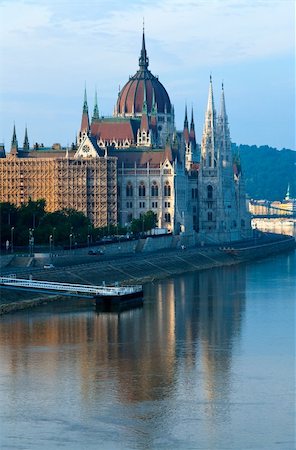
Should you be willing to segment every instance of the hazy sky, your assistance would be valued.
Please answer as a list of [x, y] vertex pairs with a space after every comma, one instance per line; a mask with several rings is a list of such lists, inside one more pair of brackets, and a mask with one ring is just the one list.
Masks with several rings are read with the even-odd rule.
[[166, 88], [175, 107], [176, 123], [178, 130], [183, 126], [185, 101], [189, 108], [193, 105], [198, 138], [200, 142], [208, 91], [209, 77], [212, 73], [216, 106], [219, 110], [221, 84], [224, 80], [227, 111], [229, 118], [232, 142], [245, 144], [268, 145], [280, 148], [295, 148], [294, 35], [294, 0], [64, 0], [0, 0], [1, 34], [1, 117], [0, 140], [5, 142], [7, 151], [10, 147], [13, 125], [15, 121], [19, 145], [22, 146], [25, 128], [27, 124], [30, 143], [43, 142], [46, 146], [56, 142], [66, 145], [74, 140], [80, 124], [85, 83], [87, 88], [89, 108], [92, 115], [94, 92], [97, 87], [100, 115], [112, 115], [120, 84], [121, 88], [137, 70], [141, 44], [143, 16], [145, 20], [146, 47], [150, 61], [149, 67]]

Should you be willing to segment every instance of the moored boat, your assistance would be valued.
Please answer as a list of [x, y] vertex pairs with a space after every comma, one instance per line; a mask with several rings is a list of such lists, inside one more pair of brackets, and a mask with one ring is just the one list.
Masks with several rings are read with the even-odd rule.
[[135, 285], [131, 286], [126, 286], [106, 287], [100, 290], [102, 291], [95, 296], [95, 303], [98, 308], [106, 310], [111, 310], [119, 306], [130, 306], [137, 305], [143, 302], [143, 289], [142, 285]]

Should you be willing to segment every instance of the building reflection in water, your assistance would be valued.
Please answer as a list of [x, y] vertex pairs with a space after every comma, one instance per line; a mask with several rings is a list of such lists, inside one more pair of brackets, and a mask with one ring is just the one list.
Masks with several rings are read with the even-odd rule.
[[97, 314], [90, 308], [82, 310], [73, 306], [64, 313], [62, 307], [50, 306], [29, 312], [0, 318], [0, 355], [3, 371], [9, 375], [11, 380], [21, 380], [23, 375], [34, 378], [38, 376], [48, 380], [47, 388], [57, 389], [58, 383], [65, 387], [71, 380], [71, 389], [76, 392], [79, 407], [88, 411], [105, 401], [120, 405], [132, 405], [159, 400], [176, 398], [182, 390], [191, 389], [198, 400], [206, 404], [206, 412], [210, 415], [218, 414], [217, 405], [221, 402], [227, 407], [231, 377], [231, 364], [234, 347], [239, 340], [245, 307], [245, 288], [246, 276], [244, 265], [195, 273], [146, 285], [144, 307], [119, 314]]

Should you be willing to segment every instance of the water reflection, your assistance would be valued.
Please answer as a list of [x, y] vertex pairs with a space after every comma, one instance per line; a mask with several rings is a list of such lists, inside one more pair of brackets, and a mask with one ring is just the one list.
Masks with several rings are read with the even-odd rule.
[[[70, 418], [76, 408], [86, 420], [96, 416], [96, 426], [120, 420], [130, 420], [135, 433], [145, 434], [141, 441], [144, 446], [151, 440], [151, 435], [164, 428], [169, 419], [178, 420], [178, 409], [182, 404], [184, 415], [191, 399], [206, 405], [204, 412], [213, 417], [220, 414], [219, 405], [223, 403], [223, 414], [227, 409], [231, 379], [231, 365], [234, 348], [239, 340], [245, 308], [245, 291], [246, 275], [244, 266], [240, 266], [197, 273], [145, 286], [145, 307], [116, 314], [97, 314], [90, 305], [82, 310], [73, 302], [66, 313], [63, 306], [49, 306], [0, 318], [0, 355], [2, 367], [0, 373], [8, 375], [14, 391], [32, 389], [31, 383], [45, 390], [40, 395], [47, 406], [44, 414], [58, 405]], [[13, 396], [4, 407], [10, 410], [18, 407], [18, 395]], [[131, 412], [119, 412], [121, 408], [135, 407]], [[53, 400], [48, 405], [46, 389]], [[24, 385], [24, 380], [30, 380], [30, 389]], [[101, 412], [98, 420], [98, 404]], [[107, 411], [113, 410], [109, 417]]]

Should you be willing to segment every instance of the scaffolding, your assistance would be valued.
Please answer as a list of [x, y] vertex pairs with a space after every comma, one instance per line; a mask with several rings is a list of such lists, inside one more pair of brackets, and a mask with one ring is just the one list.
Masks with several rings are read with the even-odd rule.
[[115, 224], [117, 220], [117, 160], [113, 157], [79, 158], [56, 157], [53, 152], [52, 157], [43, 158], [41, 155], [33, 158], [28, 157], [24, 158], [12, 157], [0, 159], [0, 202], [9, 202], [19, 207], [30, 199], [34, 201], [41, 199], [46, 200], [46, 211], [52, 212], [66, 208], [71, 208], [84, 213], [95, 227], [101, 227], [111, 224]]

